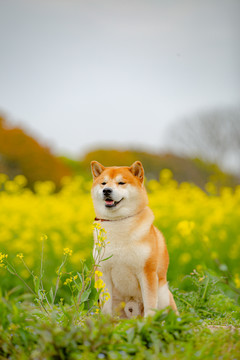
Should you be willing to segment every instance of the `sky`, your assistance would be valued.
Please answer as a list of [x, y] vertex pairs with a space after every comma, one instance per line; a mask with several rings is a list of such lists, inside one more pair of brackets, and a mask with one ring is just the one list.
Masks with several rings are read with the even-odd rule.
[[141, 147], [145, 150], [157, 152], [172, 142], [166, 135], [169, 126], [206, 109], [232, 107], [240, 105], [240, 0], [101, 0], [0, 0], [0, 110], [11, 122], [25, 129], [43, 144], [52, 148], [54, 152], [78, 158], [85, 152], [100, 147], [122, 147], [126, 149]]

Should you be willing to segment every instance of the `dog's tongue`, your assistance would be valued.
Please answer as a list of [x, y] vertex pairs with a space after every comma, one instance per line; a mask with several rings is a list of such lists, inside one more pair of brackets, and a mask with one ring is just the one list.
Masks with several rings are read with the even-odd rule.
[[105, 200], [105, 203], [108, 205], [113, 205], [114, 204], [114, 200]]

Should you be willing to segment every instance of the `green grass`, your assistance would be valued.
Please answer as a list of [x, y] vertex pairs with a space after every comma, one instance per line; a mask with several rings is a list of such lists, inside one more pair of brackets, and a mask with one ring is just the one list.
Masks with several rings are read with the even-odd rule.
[[232, 331], [228, 329], [220, 328], [212, 332], [206, 322], [202, 321], [199, 317], [188, 312], [177, 316], [172, 312], [157, 312], [155, 317], [144, 319], [121, 320], [99, 315], [91, 315], [84, 318], [80, 318], [78, 322], [73, 321], [73, 314], [69, 311], [60, 319], [54, 311], [49, 318], [42, 317], [34, 305], [23, 300], [13, 301], [2, 298], [0, 304], [2, 322], [0, 338], [0, 359], [97, 359], [101, 358], [112, 359], [195, 359], [239, 359], [240, 351], [240, 336], [237, 330]]
[[[88, 288], [92, 290], [82, 299], [80, 306], [76, 307], [76, 300], [83, 287], [79, 286], [84, 277], [89, 275], [85, 265], [84, 273], [78, 278], [78, 286], [69, 298], [68, 303], [63, 304], [63, 300], [56, 301], [53, 305], [47, 298], [53, 296], [46, 291], [46, 297], [41, 300], [37, 294], [22, 293], [22, 289], [14, 289], [0, 297], [0, 312], [1, 316], [0, 335], [0, 359], [17, 359], [21, 360], [30, 359], [87, 359], [173, 359], [224, 359], [228, 360], [240, 359], [240, 308], [237, 302], [239, 295], [232, 290], [227, 284], [222, 282], [220, 277], [209, 271], [199, 272], [193, 271], [185, 280], [189, 289], [184, 292], [177, 289], [172, 289], [180, 312], [179, 316], [172, 312], [158, 311], [153, 317], [122, 320], [116, 317], [112, 318], [95, 313], [98, 294], [92, 285]], [[41, 289], [39, 296], [44, 296]]]

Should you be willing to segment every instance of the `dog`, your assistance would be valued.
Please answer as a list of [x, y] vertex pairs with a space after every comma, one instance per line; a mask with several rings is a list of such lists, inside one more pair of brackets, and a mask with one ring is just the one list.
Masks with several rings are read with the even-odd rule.
[[[91, 193], [96, 216], [95, 222], [100, 224], [106, 231], [106, 246], [104, 250], [104, 258], [109, 258], [101, 263], [102, 278], [107, 288], [111, 298], [102, 305], [102, 313], [113, 315], [118, 313], [119, 317], [145, 316], [154, 315], [156, 309], [163, 309], [170, 306], [177, 314], [177, 308], [173, 296], [168, 287], [167, 276], [169, 257], [165, 241], [161, 232], [153, 225], [154, 217], [153, 213], [148, 206], [148, 199], [146, 190], [144, 186], [144, 170], [140, 161], [136, 161], [129, 167], [105, 167], [97, 161], [92, 161], [91, 166], [93, 181]], [[97, 240], [95, 235], [95, 243], [93, 252], [95, 253]]]

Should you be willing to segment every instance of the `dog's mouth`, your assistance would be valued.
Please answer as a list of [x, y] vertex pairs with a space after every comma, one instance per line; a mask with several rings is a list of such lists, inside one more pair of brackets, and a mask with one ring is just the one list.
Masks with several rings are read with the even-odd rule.
[[123, 199], [123, 197], [121, 200], [117, 201], [115, 201], [109, 198], [105, 199], [105, 206], [109, 208], [112, 208], [117, 206]]

